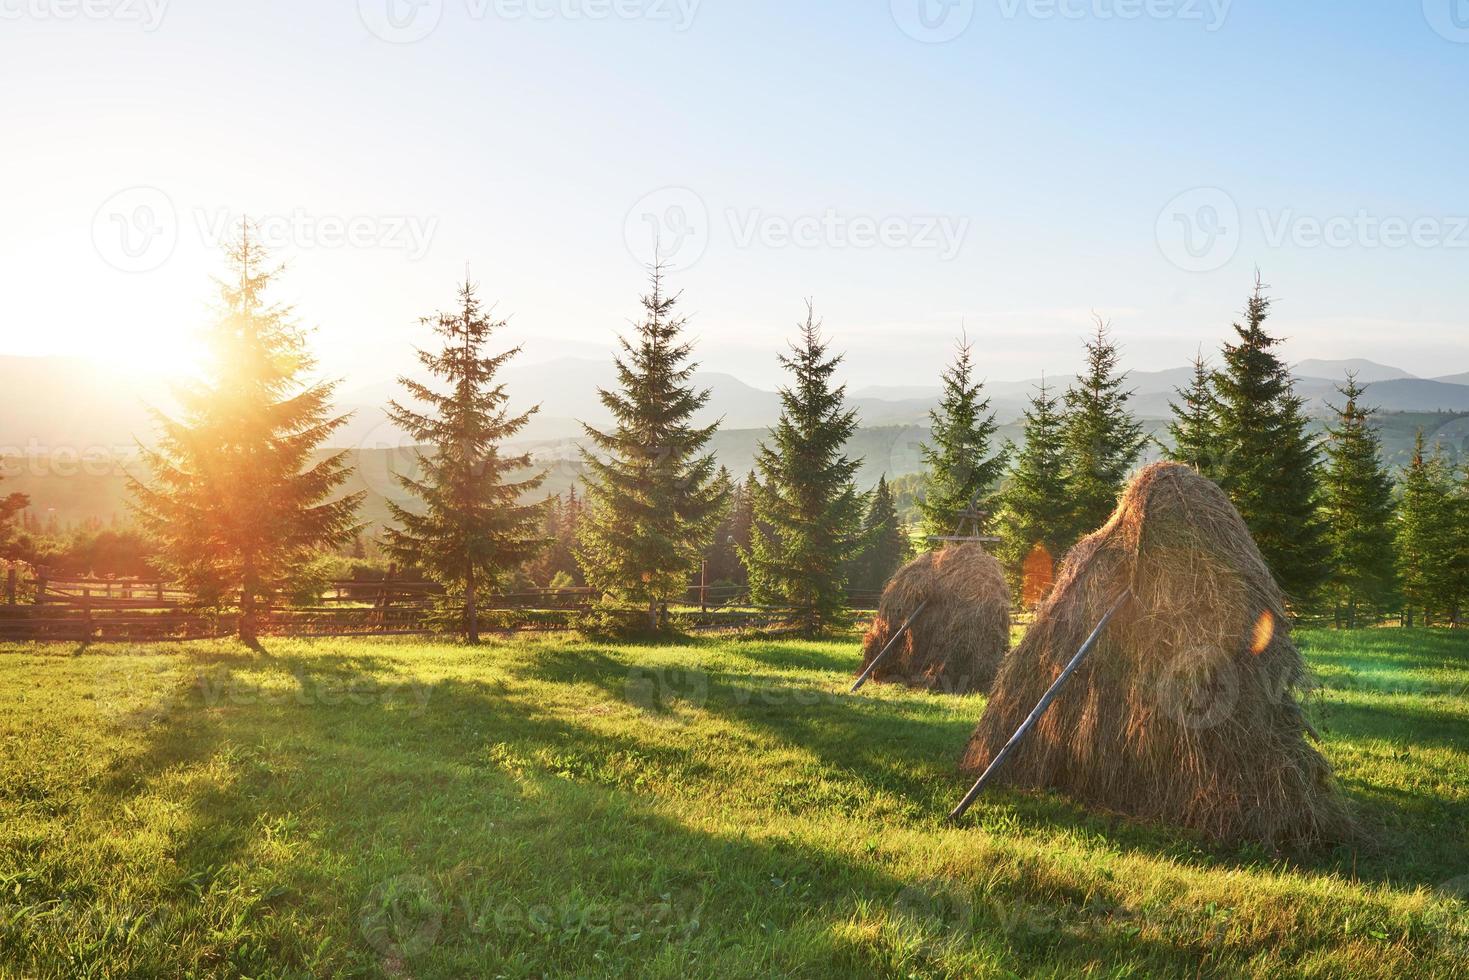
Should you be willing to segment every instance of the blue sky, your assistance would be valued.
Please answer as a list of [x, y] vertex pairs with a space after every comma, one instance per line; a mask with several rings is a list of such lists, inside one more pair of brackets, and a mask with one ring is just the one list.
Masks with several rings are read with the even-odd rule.
[[[58, 0], [0, 0], [4, 222], [0, 229], [0, 353], [93, 353], [133, 364], [157, 356], [180, 366], [218, 265], [211, 240], [236, 214], [263, 216], [291, 269], [283, 294], [316, 331], [323, 368], [357, 386], [394, 375], [423, 336], [415, 318], [450, 302], [466, 261], [532, 359], [603, 355], [635, 309], [653, 226], [661, 226], [704, 364], [767, 386], [779, 380], [774, 354], [812, 296], [856, 385], [931, 383], [962, 321], [995, 379], [1073, 371], [1092, 312], [1111, 319], [1130, 368], [1163, 369], [1219, 343], [1259, 267], [1278, 299], [1276, 324], [1293, 358], [1367, 356], [1429, 376], [1469, 371], [1469, 133], [1463, 105], [1469, 74], [1469, 1], [1379, 3], [1145, 0], [894, 0], [809, 4], [714, 0], [437, 0], [397, 8], [406, 34], [388, 27], [386, 0], [222, 5], [180, 0]], [[938, 35], [964, 29], [943, 44], [913, 25], [922, 2]]]

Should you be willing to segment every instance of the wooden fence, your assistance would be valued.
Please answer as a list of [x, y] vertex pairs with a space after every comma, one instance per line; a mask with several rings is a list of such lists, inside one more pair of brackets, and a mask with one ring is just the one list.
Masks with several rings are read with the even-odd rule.
[[[5, 590], [0, 600], [0, 640], [154, 640], [191, 639], [231, 635], [237, 627], [238, 611], [231, 603], [217, 608], [199, 607], [191, 595], [169, 582], [137, 579], [49, 578], [42, 571], [12, 567], [4, 575]], [[317, 636], [384, 635], [427, 633], [435, 631], [435, 611], [444, 590], [435, 583], [387, 578], [379, 580], [346, 579], [327, 582], [317, 594], [299, 602], [274, 604], [258, 612], [258, 631], [264, 635]], [[568, 628], [579, 614], [587, 613], [598, 598], [590, 588], [495, 593], [481, 598], [481, 617], [483, 629], [547, 630]], [[680, 626], [699, 632], [774, 626], [794, 619], [795, 610], [751, 604], [746, 588], [729, 586], [693, 586], [671, 611]], [[875, 608], [877, 593], [851, 593], [849, 600], [856, 610]]]

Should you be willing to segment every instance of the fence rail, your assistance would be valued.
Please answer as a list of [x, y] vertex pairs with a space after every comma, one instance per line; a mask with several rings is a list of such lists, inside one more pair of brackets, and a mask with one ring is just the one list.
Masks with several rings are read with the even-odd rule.
[[[165, 580], [69, 577], [48, 577], [43, 570], [12, 566], [3, 575], [4, 591], [0, 598], [0, 641], [51, 640], [168, 640], [228, 636], [236, 630], [238, 614], [228, 596], [216, 606], [202, 606], [185, 590]], [[258, 612], [258, 631], [263, 634], [306, 636], [393, 635], [433, 632], [435, 609], [444, 592], [436, 583], [388, 578], [376, 580], [350, 579], [328, 581], [317, 591], [294, 602], [272, 604]], [[569, 628], [575, 616], [590, 611], [599, 596], [589, 588], [531, 590], [483, 595], [479, 604], [484, 629], [544, 630]], [[671, 610], [680, 625], [697, 632], [781, 627], [797, 618], [796, 610], [753, 603], [745, 587], [692, 585]], [[848, 602], [859, 612], [876, 607], [878, 593], [851, 592]]]

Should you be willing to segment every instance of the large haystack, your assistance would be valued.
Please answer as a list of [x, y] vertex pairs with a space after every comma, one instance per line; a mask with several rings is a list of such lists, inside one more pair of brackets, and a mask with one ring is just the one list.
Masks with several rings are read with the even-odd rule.
[[1145, 468], [1130, 484], [1109, 521], [1070, 551], [1028, 634], [1001, 664], [988, 704], [961, 762], [970, 773], [982, 772], [1044, 693], [1124, 587], [1131, 586], [1134, 598], [1116, 614], [1098, 644], [1007, 764], [1001, 778], [1015, 785], [1058, 789], [1080, 800], [1140, 817], [1190, 827], [1221, 841], [1254, 840], [1276, 848], [1351, 838], [1352, 826], [1326, 760], [1306, 742], [1305, 720], [1294, 694], [1306, 679], [1303, 660], [1290, 638], [1283, 598], [1238, 512], [1220, 489], [1185, 466], [1160, 463]]
[[1001, 564], [977, 543], [951, 543], [937, 551], [923, 554], [898, 570], [885, 588], [877, 614], [864, 638], [862, 671], [887, 644], [892, 634], [924, 600], [928, 602], [903, 638], [873, 674], [873, 680], [898, 682], [921, 688], [956, 694], [987, 689], [1009, 644], [1010, 626], [1009, 591]]

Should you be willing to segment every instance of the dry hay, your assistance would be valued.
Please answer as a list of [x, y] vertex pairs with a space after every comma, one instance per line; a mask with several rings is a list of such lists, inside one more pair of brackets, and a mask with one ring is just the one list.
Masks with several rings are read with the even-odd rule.
[[873, 674], [873, 680], [899, 682], [914, 687], [958, 694], [987, 689], [1009, 644], [1010, 626], [1009, 590], [1001, 564], [977, 543], [950, 543], [939, 551], [925, 553], [899, 569], [884, 590], [875, 619], [863, 639], [863, 671], [887, 644], [892, 634], [924, 600], [928, 602], [903, 638]]
[[1256, 841], [1278, 849], [1353, 838], [1353, 826], [1326, 760], [1305, 741], [1307, 724], [1295, 695], [1307, 681], [1303, 659], [1291, 640], [1284, 599], [1235, 507], [1216, 485], [1183, 466], [1159, 462], [1143, 469], [1129, 485], [1108, 523], [1073, 547], [1025, 639], [1006, 657], [960, 765], [971, 773], [981, 772], [1020, 725], [1122, 590], [1130, 585], [1133, 597], [1115, 616], [1097, 644], [999, 776], [1017, 786], [1057, 789], [1086, 802], [1147, 819], [1189, 827], [1219, 841]]

